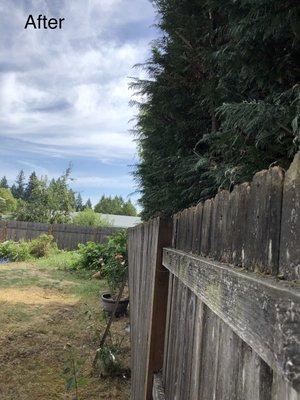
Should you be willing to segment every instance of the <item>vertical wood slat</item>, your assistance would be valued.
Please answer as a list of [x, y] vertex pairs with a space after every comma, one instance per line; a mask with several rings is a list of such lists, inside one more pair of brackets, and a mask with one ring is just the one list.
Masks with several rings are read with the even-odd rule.
[[[153, 263], [155, 267], [154, 285], [152, 291], [150, 289], [149, 298], [149, 306], [151, 310], [150, 316], [151, 320], [150, 342], [147, 387], [147, 399], [151, 399], [154, 373], [158, 373], [162, 369], [163, 365], [166, 323], [167, 323], [167, 309], [169, 277], [169, 272], [162, 266], [162, 252], [163, 248], [171, 243], [172, 237], [172, 222], [168, 219], [160, 219], [159, 229], [157, 233], [158, 239], [156, 254], [152, 254], [154, 258]], [[151, 244], [151, 237], [149, 237], [149, 247]]]
[[[285, 176], [282, 170], [276, 167], [257, 173], [251, 182], [236, 186], [232, 192], [222, 191], [213, 198], [176, 214], [173, 218], [173, 231], [172, 246], [185, 252], [192, 252], [230, 264], [234, 267], [243, 267], [249, 270], [275, 276], [280, 272], [287, 279], [299, 278], [300, 251], [299, 247], [300, 225], [299, 211], [300, 195], [300, 153], [298, 153], [293, 164]], [[167, 310], [167, 330], [166, 328], [161, 391], [163, 389], [166, 400], [288, 400], [299, 400], [300, 396], [282, 377], [277, 375], [238, 335], [206, 305], [198, 298], [193, 298], [194, 294], [175, 276], [171, 275], [169, 279]], [[293, 363], [293, 346], [298, 345], [289, 341], [291, 360]], [[141, 295], [150, 293], [145, 288]], [[278, 343], [282, 347], [288, 344]], [[142, 398], [136, 393], [136, 399]], [[287, 329], [282, 321], [283, 329]]]
[[128, 250], [130, 305], [131, 341], [133, 349], [132, 366], [132, 386], [131, 399], [136, 400], [147, 400], [152, 398], [153, 377], [163, 366], [164, 345], [169, 275], [162, 265], [162, 251], [163, 247], [171, 244], [171, 238], [172, 225], [170, 221], [162, 218], [157, 218], [128, 230]]
[[248, 219], [247, 223], [248, 229], [248, 235], [245, 249], [246, 267], [253, 270], [274, 275], [278, 273], [279, 242], [280, 238], [280, 229], [282, 206], [282, 192], [284, 176], [283, 172], [278, 166], [271, 169], [257, 173], [254, 177], [250, 187], [250, 196], [248, 206]]
[[[187, 252], [191, 251], [239, 266], [245, 266], [250, 269], [276, 275], [278, 269], [280, 226], [282, 201], [283, 171], [276, 167], [267, 171], [257, 174], [251, 184], [244, 184], [236, 186], [232, 193], [220, 192], [214, 199], [210, 199], [196, 207], [182, 211], [174, 216], [174, 229], [173, 246]], [[215, 336], [214, 344], [219, 350], [217, 357], [219, 363], [215, 366], [217, 379], [210, 393], [215, 393], [217, 399], [221, 399], [221, 391], [224, 398], [239, 399], [243, 391], [248, 393], [244, 399], [269, 399], [272, 385], [272, 372], [266, 364], [226, 326], [222, 323], [218, 322], [223, 335]], [[181, 325], [176, 315], [172, 317], [171, 309], [176, 297], [176, 288], [169, 295], [174, 298], [170, 300], [170, 326], [175, 325], [168, 331], [168, 349], [165, 355], [165, 363], [163, 377], [166, 387], [167, 399], [177, 398], [178, 389], [174, 380], [176, 376], [171, 366], [177, 365], [177, 359], [187, 364], [187, 359], [182, 358], [181, 346], [177, 346], [178, 334]], [[238, 378], [230, 386], [222, 376], [226, 375], [228, 368], [234, 371], [248, 371], [248, 378]], [[192, 389], [193, 398], [202, 398], [201, 389], [207, 380], [207, 377], [195, 381], [195, 371], [189, 384], [187, 379], [184, 384], [200, 386], [200, 392], [196, 395]], [[208, 345], [203, 342], [203, 330], [198, 331], [199, 340], [192, 344], [203, 357]], [[194, 364], [204, 372], [209, 370], [203, 361], [199, 360]], [[228, 354], [236, 355], [228, 366]], [[187, 313], [183, 304], [178, 312]], [[201, 210], [201, 218], [197, 217], [196, 209]], [[229, 338], [228, 343], [222, 339], [224, 334]], [[207, 309], [207, 319], [212, 312]], [[189, 335], [188, 329], [185, 329], [185, 335]], [[185, 371], [181, 371], [182, 375], [184, 381]], [[256, 221], [250, 225], [255, 215]], [[188, 241], [192, 235], [192, 244]], [[193, 321], [196, 330], [198, 325]], [[170, 346], [174, 341], [175, 345]]]
[[298, 152], [294, 159], [294, 160], [290, 167], [286, 173], [283, 190], [283, 201], [281, 227], [280, 250], [280, 264], [279, 271], [284, 277], [284, 278], [289, 280], [300, 279], [300, 248], [299, 244], [300, 232], [300, 152]]

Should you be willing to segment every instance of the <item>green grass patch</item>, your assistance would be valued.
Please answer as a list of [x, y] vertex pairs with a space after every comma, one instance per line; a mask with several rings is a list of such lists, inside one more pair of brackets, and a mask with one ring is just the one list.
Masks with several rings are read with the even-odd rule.
[[77, 264], [80, 257], [76, 251], [60, 251], [60, 252], [52, 254], [51, 253], [48, 257], [44, 257], [39, 259], [35, 261], [35, 265], [36, 265], [42, 268], [48, 268], [46, 269], [52, 268], [56, 269], [65, 270], [74, 269], [74, 266]]

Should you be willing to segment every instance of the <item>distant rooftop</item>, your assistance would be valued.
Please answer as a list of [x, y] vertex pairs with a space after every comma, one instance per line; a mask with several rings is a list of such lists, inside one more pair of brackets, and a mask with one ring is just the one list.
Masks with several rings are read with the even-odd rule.
[[130, 216], [121, 215], [105, 214], [101, 214], [104, 218], [110, 222], [113, 227], [125, 228], [129, 228], [141, 223], [141, 219], [140, 217]]

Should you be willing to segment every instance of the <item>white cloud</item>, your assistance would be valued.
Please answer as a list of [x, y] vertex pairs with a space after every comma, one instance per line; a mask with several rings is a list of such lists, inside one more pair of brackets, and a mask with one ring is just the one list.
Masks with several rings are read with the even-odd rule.
[[115, 177], [90, 176], [88, 176], [75, 178], [73, 185], [82, 188], [88, 187], [91, 188], [101, 188], [105, 187], [116, 188], [120, 189], [121, 188], [128, 188], [132, 187], [132, 178], [127, 175], [123, 175], [125, 176]]
[[[3, 0], [0, 6], [0, 34], [2, 38], [0, 48], [0, 60], [5, 61], [2, 67], [0, 94], [0, 135], [11, 138], [19, 138], [32, 144], [34, 151], [52, 155], [85, 155], [109, 160], [132, 157], [135, 151], [135, 145], [128, 131], [131, 126], [127, 124], [135, 112], [128, 105], [131, 95], [128, 89], [128, 76], [133, 74], [132, 66], [146, 58], [148, 37], [143, 38], [142, 32], [137, 32], [135, 39], [126, 40], [126, 25], [145, 21], [145, 31], [153, 16], [148, 0], [79, 0], [75, 2], [71, 0], [63, 0], [58, 3], [48, 0], [29, 1]], [[23, 30], [29, 12], [35, 15], [43, 14], [66, 17], [64, 28], [60, 31], [40, 30]]]

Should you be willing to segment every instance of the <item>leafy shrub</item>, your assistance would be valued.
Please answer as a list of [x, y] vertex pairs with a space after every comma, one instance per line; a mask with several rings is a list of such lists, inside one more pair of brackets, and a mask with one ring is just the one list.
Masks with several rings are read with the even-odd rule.
[[126, 278], [128, 269], [128, 265], [126, 251], [126, 245], [127, 235], [125, 229], [110, 236], [106, 245], [105, 246], [105, 251], [103, 259], [104, 263], [103, 270], [104, 275], [107, 281], [112, 297], [116, 296], [118, 290]]
[[107, 227], [111, 225], [109, 221], [102, 217], [102, 215], [89, 208], [88, 208], [83, 211], [79, 212], [74, 216], [72, 221], [74, 225], [79, 225], [97, 227]]
[[44, 257], [49, 255], [51, 251], [56, 251], [58, 250], [57, 245], [54, 241], [54, 237], [51, 235], [45, 234], [43, 234], [38, 237], [30, 242], [29, 243], [30, 254], [35, 257], [37, 258]]
[[88, 244], [79, 244], [78, 247], [78, 255], [79, 253], [80, 257], [78, 260], [78, 267], [89, 270], [100, 270], [102, 266], [103, 260], [103, 256], [105, 253], [105, 246], [106, 245], [97, 243], [91, 242], [86, 243]]
[[30, 241], [23, 241], [15, 242], [11, 240], [6, 241], [0, 244], [0, 259], [3, 259], [14, 262], [15, 261], [24, 261], [29, 259], [32, 257], [38, 258], [43, 257], [49, 255], [51, 251], [56, 252], [58, 251], [57, 246], [52, 235], [43, 234], [36, 238]]
[[0, 243], [0, 259], [2, 259], [13, 262], [18, 261], [24, 261], [30, 259], [30, 254], [29, 243], [23, 241], [19, 242], [15, 242], [10, 240], [2, 243]]
[[115, 297], [119, 288], [126, 278], [128, 269], [128, 266], [126, 252], [126, 231], [122, 230], [108, 237], [107, 243], [102, 244], [91, 242], [84, 244], [79, 244], [77, 253], [78, 257], [72, 265], [72, 269], [80, 269], [92, 271], [101, 271], [104, 277], [106, 278], [112, 297]]

